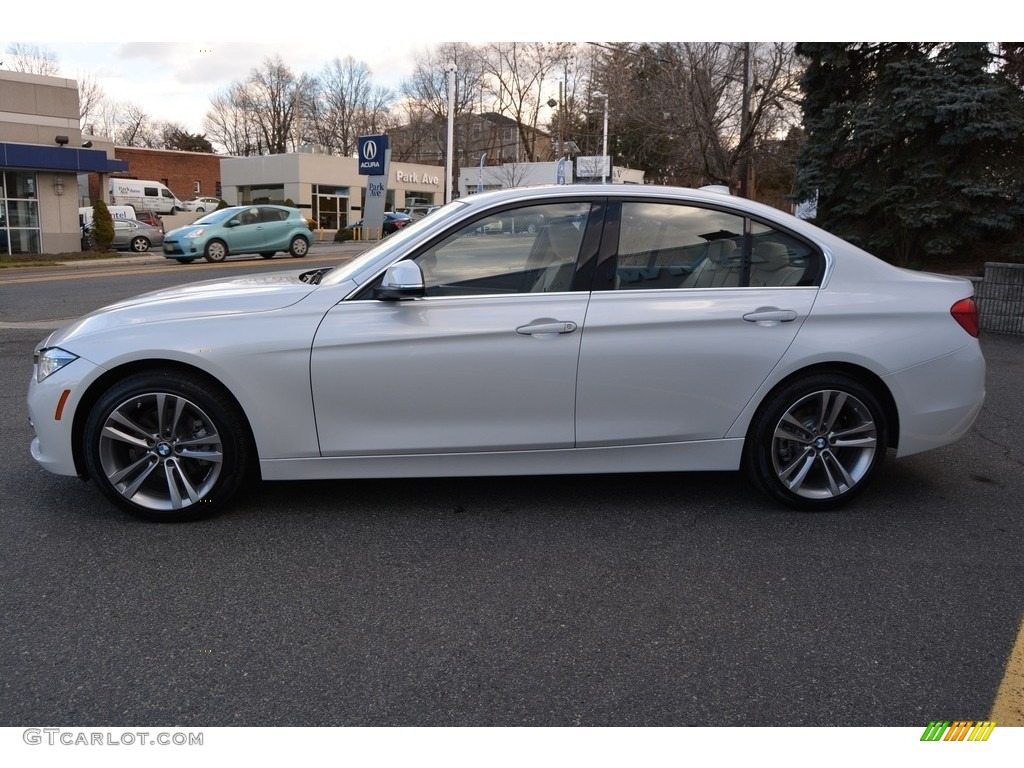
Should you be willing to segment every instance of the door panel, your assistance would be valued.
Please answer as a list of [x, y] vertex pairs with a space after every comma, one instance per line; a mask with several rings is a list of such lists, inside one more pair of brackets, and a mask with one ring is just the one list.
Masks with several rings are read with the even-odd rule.
[[[577, 446], [592, 446], [721, 438], [788, 348], [815, 301], [816, 288], [741, 289], [625, 290], [594, 293], [589, 307], [581, 347], [577, 401]], [[753, 322], [743, 318], [759, 309], [769, 319]]]
[[431, 297], [410, 301], [349, 301], [332, 308], [321, 325], [312, 348], [311, 378], [321, 452], [323, 456], [564, 448], [574, 445], [574, 402], [581, 333], [589, 294], [583, 293]]
[[261, 251], [265, 244], [263, 226], [260, 222], [258, 210], [252, 208], [251, 211], [241, 212], [232, 218], [238, 221], [238, 225], [224, 230], [224, 235], [231, 253], [251, 253]]

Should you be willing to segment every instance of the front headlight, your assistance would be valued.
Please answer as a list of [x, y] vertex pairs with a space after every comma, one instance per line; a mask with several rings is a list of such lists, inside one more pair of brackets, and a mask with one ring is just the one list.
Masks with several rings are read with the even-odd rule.
[[75, 360], [78, 356], [56, 347], [38, 350], [34, 354], [34, 361], [36, 368], [37, 382], [41, 382], [51, 375]]
[[205, 228], [200, 228], [200, 229], [192, 231], [184, 235], [184, 238], [189, 239], [194, 239], [203, 236], [205, 233]]

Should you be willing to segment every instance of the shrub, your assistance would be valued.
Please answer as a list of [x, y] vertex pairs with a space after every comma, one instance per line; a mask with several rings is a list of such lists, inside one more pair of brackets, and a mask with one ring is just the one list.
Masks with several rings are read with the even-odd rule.
[[342, 228], [336, 231], [334, 238], [334, 242], [345, 242], [349, 241], [353, 239], [353, 231], [347, 228]]
[[114, 230], [113, 219], [106, 203], [100, 198], [93, 206], [93, 221], [90, 233], [93, 244], [93, 250], [102, 252], [109, 251], [114, 238]]

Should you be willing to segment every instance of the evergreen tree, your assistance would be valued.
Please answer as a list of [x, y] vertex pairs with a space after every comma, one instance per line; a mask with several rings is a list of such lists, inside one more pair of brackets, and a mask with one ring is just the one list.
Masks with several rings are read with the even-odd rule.
[[99, 199], [93, 204], [93, 221], [91, 231], [91, 235], [93, 243], [93, 249], [99, 252], [109, 251], [114, 238], [114, 228], [112, 216], [107, 205], [103, 200]]
[[992, 260], [1015, 258], [1024, 251], [1024, 94], [996, 64], [995, 48], [982, 43], [804, 43], [796, 48], [807, 64], [803, 80], [806, 142], [798, 160], [797, 195], [803, 199], [818, 198], [818, 224], [897, 264], [926, 263], [929, 257], [983, 255]]

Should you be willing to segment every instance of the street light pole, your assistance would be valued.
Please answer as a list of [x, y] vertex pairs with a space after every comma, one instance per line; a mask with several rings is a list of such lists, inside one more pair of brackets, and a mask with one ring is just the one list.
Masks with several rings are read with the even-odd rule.
[[751, 91], [753, 86], [751, 46], [748, 41], [744, 46], [744, 66], [743, 89], [741, 104], [741, 124], [740, 139], [742, 152], [740, 162], [739, 196], [748, 199], [753, 196], [752, 181], [752, 167], [751, 158], [753, 139], [750, 135], [751, 129]]
[[603, 168], [602, 181], [607, 184], [610, 165], [610, 159], [608, 155], [608, 94], [600, 92], [593, 92], [593, 98], [604, 98], [603, 142], [602, 147]]
[[452, 188], [454, 129], [455, 76], [458, 67], [453, 63], [447, 66], [448, 106], [447, 137], [446, 170], [445, 204], [452, 201]]

